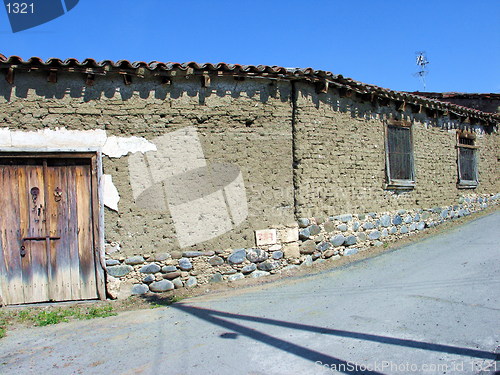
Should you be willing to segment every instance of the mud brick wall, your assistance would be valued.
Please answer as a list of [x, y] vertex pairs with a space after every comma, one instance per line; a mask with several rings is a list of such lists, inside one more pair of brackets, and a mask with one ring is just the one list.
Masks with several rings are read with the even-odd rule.
[[[0, 126], [27, 131], [62, 128], [78, 130], [104, 129], [109, 136], [138, 137], [151, 141], [160, 136], [188, 127], [196, 127], [207, 163], [224, 163], [237, 165], [242, 172], [248, 201], [249, 216], [241, 225], [223, 235], [195, 246], [191, 250], [207, 251], [254, 246], [254, 230], [292, 224], [296, 218], [338, 214], [389, 211], [405, 208], [444, 206], [464, 193], [456, 187], [457, 171], [456, 128], [470, 125], [457, 123], [447, 118], [435, 119], [409, 110], [399, 111], [392, 105], [381, 106], [352, 97], [342, 98], [335, 88], [324, 94], [317, 94], [312, 84], [295, 82], [297, 92], [293, 97], [291, 82], [262, 79], [235, 80], [231, 77], [213, 77], [210, 87], [202, 87], [200, 77], [174, 77], [169, 85], [161, 84], [158, 77], [133, 78], [129, 86], [118, 76], [97, 77], [93, 86], [87, 86], [83, 74], [58, 73], [57, 83], [48, 83], [46, 74], [17, 72], [14, 86], [0, 79]], [[119, 243], [123, 256], [180, 251], [169, 209], [160, 212], [143, 208], [134, 201], [129, 176], [129, 156], [114, 158], [103, 156], [104, 173], [111, 175], [120, 195], [119, 212], [105, 211], [106, 241]], [[388, 118], [404, 119], [413, 123], [413, 131], [416, 184], [414, 190], [397, 192], [385, 189], [385, 158], [384, 127]], [[479, 194], [493, 194], [499, 191], [498, 172], [499, 149], [497, 133], [485, 134], [482, 129], [476, 128], [478, 151], [479, 186], [474, 191]]]
[[[401, 112], [390, 106], [381, 107], [354, 99], [341, 97], [337, 91], [331, 89], [328, 93], [317, 94], [312, 85], [298, 83], [294, 124], [296, 177], [295, 175], [297, 216], [308, 217], [356, 212], [363, 213], [372, 211], [395, 210], [403, 208], [443, 206], [448, 202], [456, 200], [464, 191], [457, 188], [457, 166], [456, 129], [466, 127], [476, 132], [479, 157], [478, 162], [480, 181], [476, 193], [493, 193], [499, 191], [499, 183], [493, 176], [497, 175], [498, 165], [498, 134], [486, 134], [479, 128], [472, 128], [467, 124], [461, 124], [446, 118], [434, 119], [424, 114], [414, 114], [408, 109]], [[384, 127], [389, 119], [404, 120], [412, 122], [414, 159], [416, 179], [415, 189], [407, 191], [386, 190], [385, 185], [385, 150]]]
[[477, 188], [477, 192], [482, 194], [496, 191], [500, 191], [500, 180], [498, 176], [500, 168], [500, 137], [498, 133], [494, 133], [490, 134], [482, 135], [476, 139], [476, 143], [479, 147], [478, 154], [478, 164], [479, 184]]
[[[258, 80], [237, 81], [232, 78], [215, 78], [209, 88], [202, 88], [199, 77], [173, 79], [171, 85], [162, 85], [157, 77], [134, 79], [131, 85], [125, 85], [120, 77], [97, 77], [93, 86], [86, 86], [84, 75], [59, 73], [57, 83], [48, 83], [46, 74], [30, 73], [18, 73], [13, 87], [0, 79], [0, 126], [30, 131], [47, 128], [62, 128], [79, 130], [102, 129], [109, 135], [142, 137], [151, 141], [157, 137], [190, 126], [196, 127], [207, 163], [232, 163], [240, 168], [245, 184], [249, 214], [248, 218], [232, 231], [197, 246], [195, 250], [213, 250], [254, 245], [254, 230], [267, 228], [284, 223], [293, 223], [292, 146], [290, 84]], [[133, 199], [129, 176], [128, 157], [114, 158], [103, 157], [104, 173], [111, 175], [120, 195], [119, 212], [105, 210], [106, 242], [119, 242], [124, 255], [175, 251], [179, 249], [169, 211], [155, 212], [139, 207]]]
[[[163, 186], [153, 185], [152, 198], [134, 197], [130, 164], [146, 150], [127, 151], [121, 156], [103, 154], [103, 173], [111, 176], [120, 197], [118, 212], [105, 208], [105, 260], [107, 275], [107, 291], [111, 297], [157, 292], [208, 283], [260, 277], [349, 255], [416, 233], [445, 221], [468, 215], [498, 203], [500, 189], [498, 176], [500, 153], [498, 133], [486, 134], [484, 128], [450, 119], [446, 116], [435, 118], [427, 110], [397, 109], [394, 103], [363, 101], [357, 96], [342, 97], [335, 87], [319, 95], [312, 84], [257, 78], [212, 77], [210, 87], [203, 87], [200, 76], [174, 77], [169, 84], [162, 84], [159, 78], [146, 74], [144, 78], [133, 77], [130, 85], [117, 75], [97, 77], [93, 86], [86, 86], [84, 76], [76, 73], [57, 73], [57, 83], [48, 83], [46, 74], [17, 72], [13, 86], [0, 79], [0, 129], [23, 130], [21, 138], [37, 130], [75, 129], [83, 137], [92, 137], [96, 129], [128, 141], [133, 137], [148, 145], [156, 145], [158, 138], [185, 129], [194, 129], [203, 151], [201, 156], [208, 164], [221, 163], [238, 167], [244, 182], [249, 216], [232, 229], [217, 237], [182, 248], [169, 205], [155, 205], [154, 192]], [[386, 190], [384, 129], [388, 121], [404, 120], [412, 124], [416, 185], [409, 191]], [[479, 186], [472, 190], [457, 189], [457, 128], [475, 132], [478, 149]], [[140, 180], [150, 178], [147, 168], [134, 170]]]

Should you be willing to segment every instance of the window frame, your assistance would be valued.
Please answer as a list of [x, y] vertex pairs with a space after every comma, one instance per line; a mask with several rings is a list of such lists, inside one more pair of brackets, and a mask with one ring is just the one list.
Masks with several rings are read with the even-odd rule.
[[[474, 133], [458, 130], [456, 137], [457, 161], [457, 187], [460, 189], [473, 189], [477, 187], [479, 183], [478, 174], [478, 147], [476, 144], [476, 137]], [[461, 160], [461, 149], [469, 149], [473, 151], [473, 168], [474, 180], [468, 180], [462, 179]], [[473, 144], [471, 145], [460, 143], [460, 139], [468, 139], [473, 141]]]
[[[411, 122], [405, 121], [396, 121], [392, 121], [387, 123], [384, 128], [385, 142], [385, 147], [386, 181], [385, 188], [388, 189], [409, 190], [414, 189], [416, 177], [415, 172], [414, 152], [413, 141], [413, 131]], [[404, 128], [409, 131], [410, 155], [410, 163], [411, 167], [410, 174], [410, 179], [396, 179], [391, 177], [390, 163], [389, 142], [389, 128]]]

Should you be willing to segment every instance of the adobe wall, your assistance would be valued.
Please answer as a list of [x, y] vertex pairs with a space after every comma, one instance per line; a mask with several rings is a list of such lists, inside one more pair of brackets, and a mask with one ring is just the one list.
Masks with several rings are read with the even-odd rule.
[[500, 180], [499, 175], [500, 165], [500, 136], [498, 132], [494, 133], [488, 134], [482, 134], [477, 138], [476, 143], [479, 147], [478, 154], [478, 162], [479, 184], [477, 188], [477, 192], [482, 194], [496, 191], [496, 192], [500, 191]]
[[[250, 246], [254, 244], [254, 230], [294, 222], [293, 207], [290, 84], [260, 80], [237, 81], [232, 78], [219, 78], [208, 88], [202, 88], [199, 78], [180, 78], [167, 85], [162, 85], [157, 77], [134, 79], [131, 85], [125, 85], [120, 77], [97, 77], [94, 86], [86, 86], [83, 76], [75, 74], [58, 74], [58, 83], [48, 83], [45, 74], [29, 73], [17, 73], [13, 87], [0, 79], [0, 127], [28, 131], [63, 128], [74, 130], [104, 130], [108, 137], [138, 137], [153, 143], [161, 136], [188, 127], [195, 127], [206, 163], [218, 163], [233, 164], [241, 170], [248, 202], [248, 218], [227, 233], [192, 247], [197, 250], [208, 250]], [[120, 157], [103, 156], [103, 172], [111, 176], [120, 196], [117, 212], [105, 209], [106, 242], [119, 242], [124, 257], [136, 254], [180, 251], [168, 205], [163, 204], [163, 208], [151, 209], [135, 203], [129, 176], [129, 159], [137, 154], [130, 154]], [[91, 136], [82, 133], [82, 138]], [[144, 179], [149, 178], [144, 170]]]
[[[119, 76], [97, 77], [94, 86], [86, 86], [82, 76], [59, 73], [57, 83], [48, 83], [45, 74], [17, 72], [13, 87], [0, 79], [0, 147], [15, 138], [18, 146], [32, 142], [65, 148], [86, 145], [103, 149], [103, 173], [112, 181], [109, 198], [120, 198], [115, 212], [105, 192], [105, 260], [109, 295], [113, 297], [163, 291], [200, 284], [260, 277], [353, 254], [409, 236], [440, 224], [496, 205], [500, 202], [498, 174], [499, 147], [497, 133], [485, 135], [482, 129], [443, 118], [435, 119], [407, 110], [401, 113], [391, 106], [380, 107], [351, 98], [341, 98], [334, 88], [325, 94], [317, 94], [311, 84], [295, 83], [298, 95], [292, 96], [292, 83], [258, 79], [212, 78], [210, 88], [202, 87], [200, 78], [173, 78], [171, 85], [162, 85], [158, 77], [134, 78], [129, 86]], [[397, 192], [385, 189], [385, 160], [384, 125], [389, 118], [412, 121], [416, 178], [414, 190]], [[214, 172], [222, 187], [231, 182], [231, 189], [223, 189], [223, 201], [212, 200], [200, 215], [211, 214], [208, 227], [222, 224], [227, 206], [233, 215], [232, 230], [188, 246], [180, 246], [180, 231], [195, 232], [205, 225], [180, 224], [174, 218], [169, 198], [176, 197], [175, 209], [185, 204], [195, 211], [208, 203], [189, 199], [212, 194], [200, 181]], [[473, 190], [457, 190], [456, 127], [465, 127], [476, 132], [479, 157], [479, 186]], [[232, 165], [226, 174], [211, 170], [201, 177], [197, 171], [205, 172], [204, 165]], [[187, 176], [183, 185], [169, 185], [176, 174]], [[235, 187], [240, 176], [245, 187]], [[247, 194], [234, 201], [235, 192]]]
[[[299, 83], [295, 124], [296, 191], [297, 213], [299, 217], [309, 217], [397, 210], [405, 208], [444, 206], [457, 200], [459, 196], [468, 192], [457, 188], [457, 166], [456, 129], [465, 127], [476, 132], [479, 149], [479, 187], [471, 192], [483, 194], [499, 192], [499, 180], [494, 178], [498, 173], [498, 133], [485, 135], [481, 128], [458, 123], [447, 118], [431, 119], [423, 114], [414, 114], [408, 107], [405, 112], [397, 112], [394, 107], [373, 107], [371, 103], [340, 97], [335, 90], [317, 95], [313, 86]], [[385, 190], [385, 152], [384, 127], [387, 120], [391, 118], [412, 122], [414, 157], [416, 180], [415, 188], [408, 191]]]

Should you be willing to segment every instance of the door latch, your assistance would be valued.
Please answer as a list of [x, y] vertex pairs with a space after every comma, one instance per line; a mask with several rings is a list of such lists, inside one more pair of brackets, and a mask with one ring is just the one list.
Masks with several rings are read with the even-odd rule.
[[61, 188], [57, 187], [56, 188], [54, 192], [55, 200], [57, 202], [61, 201], [62, 197], [62, 192], [63, 192]]
[[[43, 241], [60, 240], [61, 238], [62, 237], [48, 236], [43, 237], [39, 236], [41, 237], [26, 237], [22, 238], [22, 243], [24, 243], [26, 241]], [[22, 245], [20, 249], [20, 256], [23, 257], [26, 255], [26, 249], [24, 245]]]

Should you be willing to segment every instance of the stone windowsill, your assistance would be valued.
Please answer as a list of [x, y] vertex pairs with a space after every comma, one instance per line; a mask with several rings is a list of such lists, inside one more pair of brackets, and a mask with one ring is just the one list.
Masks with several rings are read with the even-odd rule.
[[411, 190], [415, 188], [415, 181], [409, 180], [392, 180], [385, 184], [384, 188], [387, 190]]
[[478, 182], [476, 181], [472, 181], [462, 180], [464, 181], [459, 181], [457, 184], [457, 188], [462, 189], [473, 189], [477, 188], [478, 184]]

